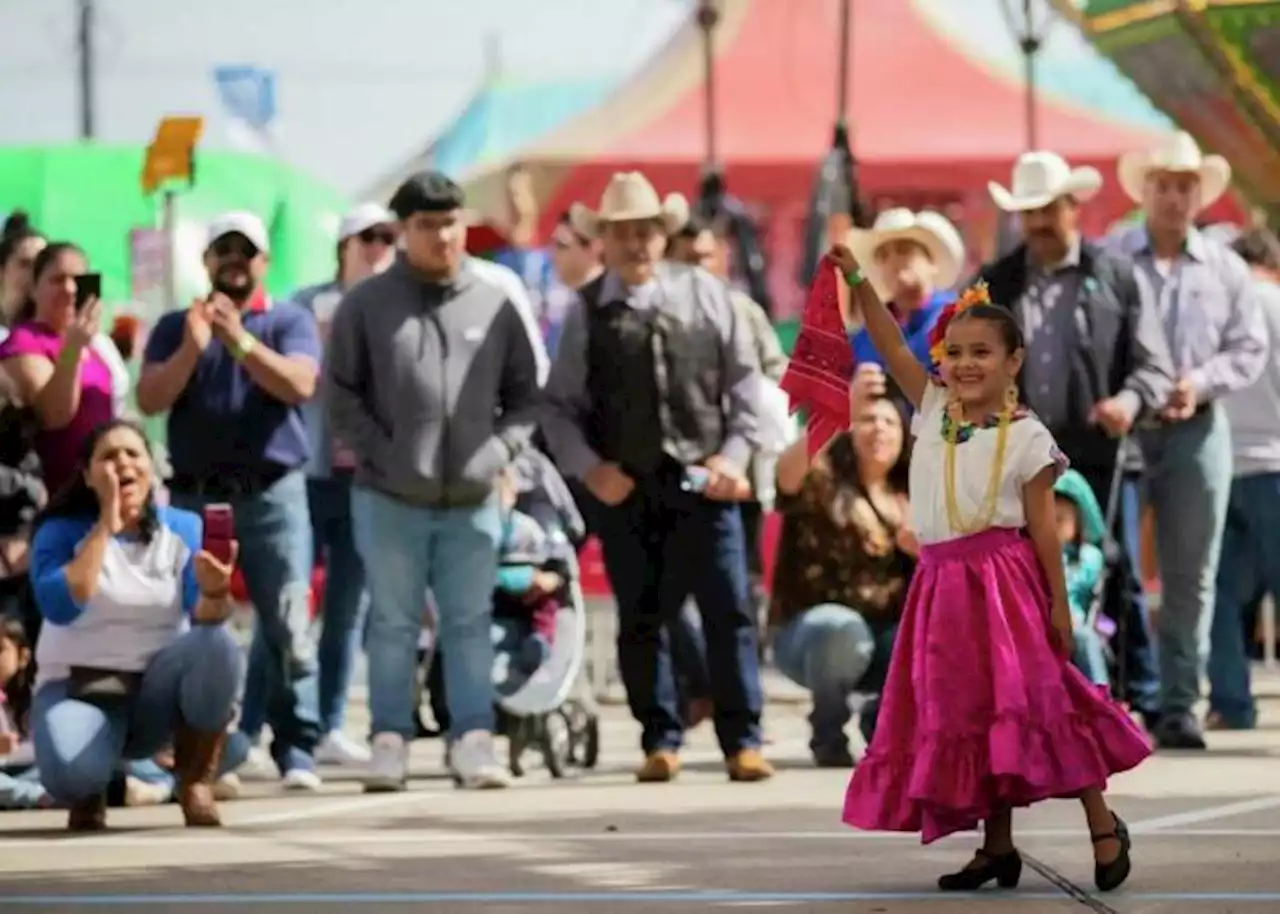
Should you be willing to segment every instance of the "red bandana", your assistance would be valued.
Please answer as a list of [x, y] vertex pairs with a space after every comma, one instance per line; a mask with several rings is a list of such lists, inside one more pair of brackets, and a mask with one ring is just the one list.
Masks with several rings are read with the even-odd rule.
[[793, 412], [803, 409], [809, 414], [806, 427], [810, 457], [824, 446], [828, 440], [849, 428], [849, 387], [853, 376], [854, 359], [838, 301], [839, 271], [829, 257], [824, 257], [818, 266], [801, 319], [801, 329], [786, 372], [780, 383], [781, 389], [789, 395]]

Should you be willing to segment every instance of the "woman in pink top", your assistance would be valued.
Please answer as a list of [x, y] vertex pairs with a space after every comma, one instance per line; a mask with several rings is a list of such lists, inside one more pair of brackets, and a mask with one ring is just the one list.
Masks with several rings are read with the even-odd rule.
[[59, 490], [74, 471], [80, 449], [92, 430], [114, 417], [113, 378], [107, 362], [92, 344], [99, 330], [101, 307], [97, 299], [90, 300], [80, 313], [76, 309], [76, 277], [86, 272], [86, 255], [73, 244], [62, 242], [47, 245], [35, 259], [32, 296], [20, 312], [9, 336], [0, 345], [0, 363], [17, 385], [23, 401], [35, 408], [40, 427], [35, 443], [42, 465], [47, 490]]

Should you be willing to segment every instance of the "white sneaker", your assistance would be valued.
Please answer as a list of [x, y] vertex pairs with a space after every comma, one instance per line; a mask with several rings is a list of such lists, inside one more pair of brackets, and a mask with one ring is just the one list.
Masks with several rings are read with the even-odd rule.
[[372, 750], [364, 785], [365, 792], [372, 793], [404, 791], [407, 787], [409, 747], [403, 737], [396, 733], [376, 733], [372, 742]]
[[253, 746], [245, 760], [236, 770], [236, 774], [244, 778], [252, 780], [264, 780], [273, 779], [279, 776], [279, 771], [269, 752], [260, 746]]
[[315, 750], [314, 756], [316, 763], [345, 766], [363, 766], [370, 763], [371, 753], [367, 747], [345, 736], [342, 732], [335, 730], [325, 735]]
[[473, 730], [462, 735], [453, 745], [449, 755], [452, 773], [458, 786], [468, 789], [495, 789], [509, 787], [510, 781], [507, 769], [499, 763], [496, 756], [492, 734], [481, 730]]
[[228, 772], [216, 780], [213, 787], [214, 796], [217, 801], [233, 800], [239, 798], [242, 792], [242, 783], [239, 777], [233, 772]]
[[173, 788], [171, 784], [154, 783], [130, 776], [125, 777], [124, 805], [128, 807], [154, 806], [166, 803], [170, 800], [173, 794]]
[[282, 777], [281, 782], [284, 788], [289, 791], [308, 792], [316, 792], [322, 787], [322, 780], [319, 774], [313, 770], [302, 768], [294, 768], [286, 772]]

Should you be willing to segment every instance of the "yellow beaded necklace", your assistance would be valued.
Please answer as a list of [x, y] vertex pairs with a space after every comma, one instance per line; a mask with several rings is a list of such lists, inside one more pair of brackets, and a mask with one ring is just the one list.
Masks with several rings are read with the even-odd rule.
[[999, 415], [996, 446], [991, 472], [983, 502], [977, 514], [967, 522], [962, 518], [956, 497], [955, 479], [956, 471], [956, 453], [961, 422], [953, 415], [945, 442], [945, 472], [944, 483], [947, 515], [950, 528], [955, 533], [967, 535], [989, 528], [996, 511], [1013, 413], [1012, 408], [1006, 407]]

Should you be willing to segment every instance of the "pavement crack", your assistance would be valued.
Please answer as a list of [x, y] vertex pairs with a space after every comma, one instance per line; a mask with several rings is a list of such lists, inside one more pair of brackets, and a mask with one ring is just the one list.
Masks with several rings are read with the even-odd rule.
[[1121, 914], [1115, 909], [1085, 889], [1079, 886], [1042, 861], [1023, 853], [1022, 860], [1050, 883], [1069, 897], [1098, 914]]

